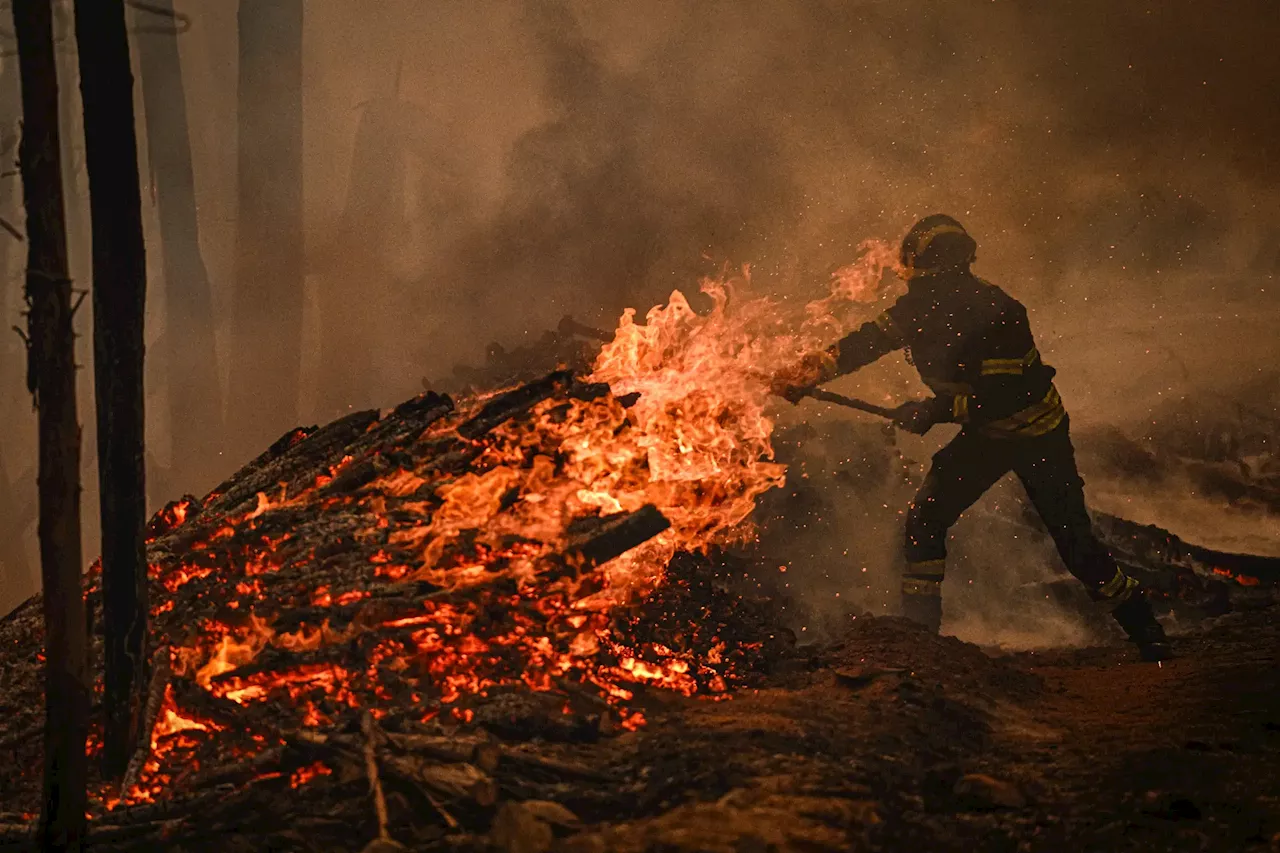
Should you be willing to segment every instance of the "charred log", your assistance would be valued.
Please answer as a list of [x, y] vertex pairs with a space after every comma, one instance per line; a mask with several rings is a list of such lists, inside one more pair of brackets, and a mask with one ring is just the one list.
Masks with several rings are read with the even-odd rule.
[[1185, 567], [1205, 576], [1233, 579], [1245, 586], [1265, 585], [1280, 586], [1280, 558], [1224, 552], [1188, 543], [1172, 533], [1153, 525], [1143, 525], [1110, 515], [1098, 513], [1093, 518], [1111, 547], [1135, 564]]
[[530, 409], [559, 391], [569, 386], [573, 378], [569, 372], [555, 372], [540, 380], [523, 385], [499, 396], [485, 405], [480, 412], [457, 428], [458, 434], [468, 439], [476, 439], [500, 424]]
[[670, 523], [653, 505], [647, 505], [632, 513], [612, 515], [601, 518], [586, 520], [575, 528], [570, 529], [571, 538], [565, 551], [565, 561], [567, 565], [579, 570], [600, 565], [647, 541], [670, 527]]

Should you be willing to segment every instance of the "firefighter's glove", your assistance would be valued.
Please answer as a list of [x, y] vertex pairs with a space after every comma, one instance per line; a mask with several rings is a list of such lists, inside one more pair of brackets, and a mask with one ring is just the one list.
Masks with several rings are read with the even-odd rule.
[[924, 435], [935, 425], [943, 419], [942, 403], [936, 398], [931, 398], [926, 400], [911, 401], [903, 404], [895, 410], [894, 419], [895, 424], [906, 431], [918, 435]]
[[815, 387], [836, 377], [835, 358], [831, 352], [809, 353], [799, 362], [774, 374], [771, 380], [770, 389], [772, 393], [789, 401], [795, 406]]
[[772, 383], [770, 390], [773, 395], [781, 397], [789, 402], [793, 405], [798, 405], [805, 396], [806, 396], [813, 386], [805, 386], [788, 384], [775, 378]]

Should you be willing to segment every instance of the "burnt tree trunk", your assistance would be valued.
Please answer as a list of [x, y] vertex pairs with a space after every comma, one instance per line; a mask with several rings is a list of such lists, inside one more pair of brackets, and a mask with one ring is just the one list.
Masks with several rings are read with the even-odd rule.
[[145, 684], [147, 617], [146, 561], [144, 539], [145, 511], [143, 337], [146, 278], [129, 49], [123, 0], [75, 0], [75, 19], [80, 62], [87, 172], [89, 177], [92, 250], [95, 370], [105, 650], [104, 776], [121, 779], [139, 737], [141, 686]]
[[214, 338], [212, 289], [201, 249], [184, 82], [171, 0], [151, 0], [150, 9], [162, 15], [160, 28], [149, 18], [147, 34], [137, 39], [140, 81], [143, 97], [148, 157], [156, 194], [166, 300], [164, 361], [167, 372], [172, 450], [171, 470], [187, 490], [195, 490], [212, 471], [210, 462], [222, 439], [222, 400]]
[[19, 153], [27, 217], [28, 257], [26, 288], [29, 345], [28, 382], [38, 413], [39, 530], [45, 627], [46, 717], [44, 732], [44, 795], [37, 833], [43, 850], [79, 850], [85, 833], [88, 708], [90, 695], [85, 610], [82, 588], [79, 495], [80, 432], [76, 412], [76, 374], [70, 281], [68, 277], [58, 121], [58, 86], [53, 41], [51, 0], [12, 0], [12, 10], [18, 45], [24, 121]]
[[302, 184], [302, 0], [241, 0], [239, 5], [238, 140], [238, 204], [236, 278], [233, 304], [234, 340], [231, 370], [231, 413], [244, 437], [258, 443], [297, 423], [304, 286]]

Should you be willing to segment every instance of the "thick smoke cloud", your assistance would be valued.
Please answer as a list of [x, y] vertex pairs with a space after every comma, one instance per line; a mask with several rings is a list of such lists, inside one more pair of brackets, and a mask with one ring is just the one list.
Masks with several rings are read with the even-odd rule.
[[[616, 3], [558, 0], [446, 2], [311, 0], [306, 5], [304, 99], [308, 274], [301, 417], [321, 421], [350, 406], [393, 405], [461, 360], [479, 360], [489, 340], [514, 345], [570, 314], [606, 326], [627, 306], [643, 309], [725, 262], [753, 264], [761, 286], [793, 298], [810, 298], [865, 237], [896, 238], [916, 217], [943, 209], [964, 221], [980, 242], [979, 272], [1023, 298], [1078, 424], [1141, 423], [1173, 399], [1234, 388], [1280, 357], [1280, 339], [1264, 318], [1280, 314], [1280, 192], [1275, 183], [1280, 114], [1268, 107], [1280, 85], [1280, 18], [1266, 0], [1211, 4], [1180, 0], [1148, 5], [1079, 0], [1067, 3], [790, 0]], [[182, 40], [204, 248], [214, 288], [216, 333], [226, 382], [235, 223], [235, 5], [178, 0], [194, 26]], [[20, 404], [6, 420], [3, 470], [14, 477], [33, 456], [33, 428]], [[260, 450], [232, 418], [224, 444], [208, 451], [221, 474]], [[163, 414], [163, 379], [156, 379], [150, 420], [154, 455], [168, 465], [168, 433], [183, 426]], [[21, 401], [21, 371], [9, 356], [0, 370], [6, 414]], [[149, 340], [163, 334], [163, 300], [181, 296], [156, 282]], [[20, 261], [9, 251], [5, 307], [13, 321]], [[900, 375], [901, 364], [849, 381], [849, 389]], [[6, 573], [5, 603], [25, 594]], [[180, 480], [175, 487], [200, 492], [213, 484]], [[360, 375], [334, 375], [335, 366], [360, 365]], [[15, 70], [6, 67], [3, 87], [16, 88]]]
[[962, 216], [982, 241], [983, 273], [1008, 285], [1046, 317], [1044, 335], [1068, 352], [1102, 320], [1131, 337], [1154, 336], [1210, 305], [1234, 319], [1276, 300], [1265, 284], [1276, 272], [1276, 191], [1264, 165], [1276, 146], [1272, 115], [1255, 118], [1257, 99], [1280, 75], [1261, 34], [1276, 25], [1262, 3], [1240, 15], [1262, 25], [1242, 38], [1238, 26], [1191, 3], [1164, 5], [1157, 11], [1084, 3], [1067, 8], [1007, 4], [850, 4], [746, 2], [612, 7], [584, 4], [531, 3], [513, 23], [542, 82], [545, 119], [516, 138], [505, 159], [503, 196], [495, 214], [464, 238], [416, 289], [425, 306], [468, 306], [494, 338], [509, 337], [572, 310], [606, 323], [624, 304], [644, 308], [707, 267], [700, 260], [751, 262], [777, 287], [811, 291], [864, 235], [894, 236], [917, 215], [942, 208]]
[[[445, 269], [453, 304], [470, 304], [472, 322], [504, 337], [529, 329], [530, 320], [550, 324], [567, 312], [610, 325], [626, 306], [644, 308], [665, 298], [673, 286], [685, 287], [707, 268], [700, 258], [704, 250], [724, 257], [745, 257], [767, 244], [768, 222], [791, 219], [799, 197], [780, 139], [784, 126], [759, 115], [741, 114], [721, 96], [733, 93], [697, 79], [717, 61], [690, 46], [690, 39], [677, 31], [663, 34], [652, 55], [633, 68], [611, 60], [607, 46], [591, 38], [568, 4], [530, 3], [517, 25], [538, 48], [537, 64], [543, 78], [547, 120], [516, 139], [505, 165], [506, 190], [498, 214], [460, 242], [454, 267]], [[420, 293], [431, 293], [433, 281], [424, 281]]]

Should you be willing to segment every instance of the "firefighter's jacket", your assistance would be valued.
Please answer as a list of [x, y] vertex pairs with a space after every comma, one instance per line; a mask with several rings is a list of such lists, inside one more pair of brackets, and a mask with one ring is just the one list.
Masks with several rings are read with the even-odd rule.
[[1035, 346], [1025, 307], [999, 288], [972, 275], [967, 270], [910, 279], [907, 292], [874, 321], [865, 324], [830, 348], [838, 375], [850, 373], [895, 350], [905, 348], [909, 359], [947, 412], [943, 420], [965, 424], [995, 438], [1037, 437], [1055, 429], [1066, 417], [1062, 402], [1052, 382], [1055, 370], [1043, 363]]

